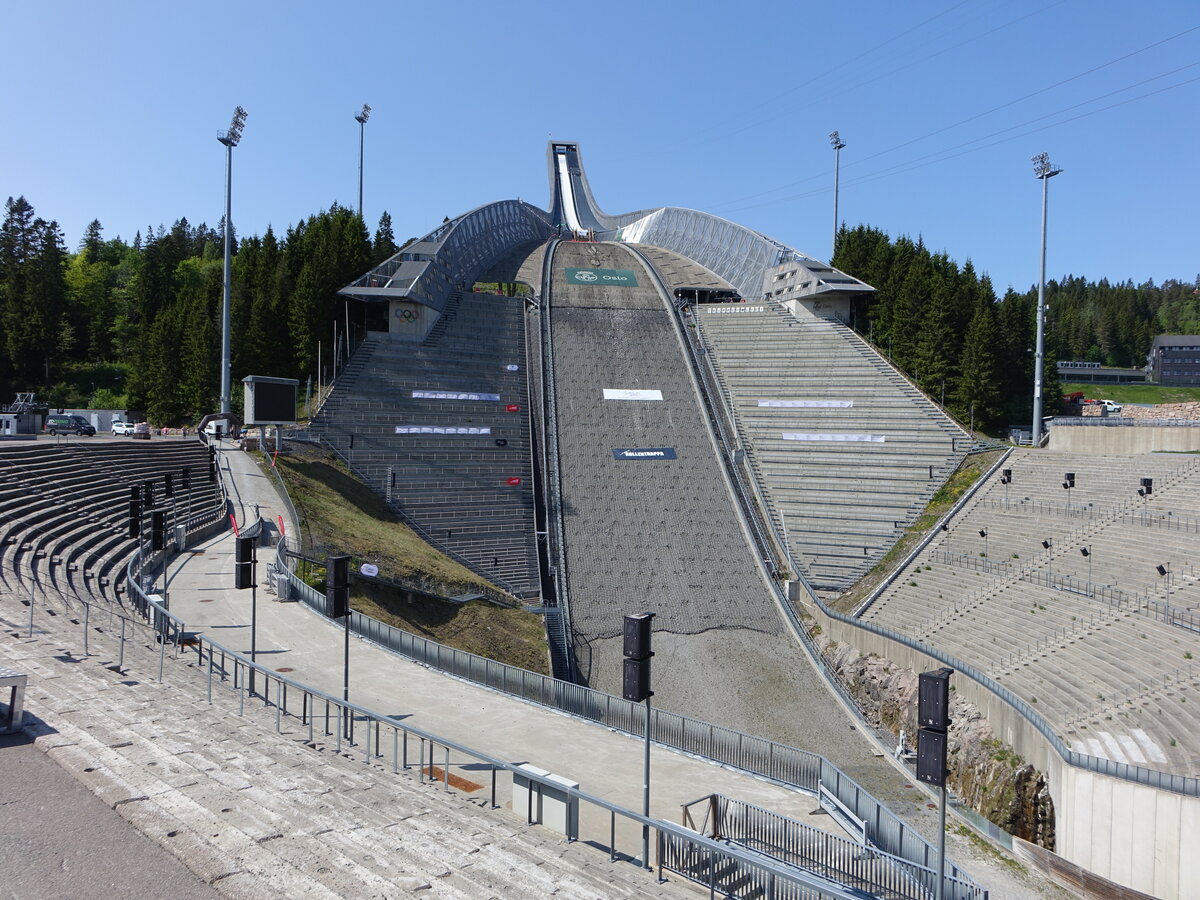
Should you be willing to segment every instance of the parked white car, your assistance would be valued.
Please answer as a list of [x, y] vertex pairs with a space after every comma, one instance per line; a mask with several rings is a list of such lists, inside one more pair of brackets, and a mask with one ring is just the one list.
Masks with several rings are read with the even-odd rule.
[[1099, 401], [1104, 407], [1107, 412], [1114, 413], [1118, 413], [1122, 411], [1123, 405], [1114, 401], [1106, 399]]
[[132, 435], [134, 432], [134, 423], [121, 421], [117, 420], [112, 423], [112, 436], [125, 435]]

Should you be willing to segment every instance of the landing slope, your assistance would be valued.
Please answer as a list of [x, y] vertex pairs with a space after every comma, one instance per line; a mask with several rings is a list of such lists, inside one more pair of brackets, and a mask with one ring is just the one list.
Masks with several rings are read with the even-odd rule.
[[[653, 679], [656, 705], [830, 754], [886, 794], [865, 742], [847, 746], [848, 722], [782, 620], [735, 511], [669, 311], [638, 259], [617, 244], [561, 244], [554, 257], [551, 307], [571, 612], [582, 670], [596, 688], [620, 693], [622, 615], [648, 609], [657, 612]], [[567, 283], [572, 269], [630, 271], [638, 284]], [[613, 449], [673, 449], [676, 458], [614, 459]], [[662, 400], [604, 400], [604, 389], [661, 391]]]

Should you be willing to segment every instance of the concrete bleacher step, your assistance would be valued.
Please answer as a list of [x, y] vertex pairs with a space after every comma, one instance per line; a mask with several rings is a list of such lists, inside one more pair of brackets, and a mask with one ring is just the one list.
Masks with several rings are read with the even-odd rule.
[[553, 835], [525, 825], [508, 810], [489, 810], [486, 803], [417, 779], [415, 769], [395, 775], [385, 759], [363, 766], [360, 748], [336, 754], [330, 744], [306, 745], [307, 730], [287, 719], [282, 735], [274, 731], [274, 709], [248, 700], [245, 716], [236, 716], [235, 695], [227, 684], [216, 689], [212, 706], [203, 700], [203, 672], [185, 659], [170, 662], [166, 684], [158, 684], [135, 673], [155, 666], [154, 649], [144, 641], [129, 643], [126, 673], [112, 672], [102, 637], [93, 640], [94, 657], [81, 659], [66, 648], [78, 643], [78, 630], [62, 631], [68, 617], [61, 615], [35, 640], [0, 643], [0, 658], [31, 674], [26, 708], [39, 719], [38, 742], [49, 755], [136, 828], [177, 855], [199, 877], [233, 898], [387, 896], [436, 888], [437, 896], [470, 898], [481, 896], [650, 897], [690, 890], [682, 884], [662, 885], [634, 866], [612, 867], [605, 854], [583, 845], [566, 845]]
[[[540, 592], [534, 531], [523, 301], [494, 295], [466, 294], [455, 297], [423, 345], [382, 340], [358, 349], [311, 428], [342, 455], [359, 477], [380, 495], [391, 495], [393, 508], [415, 529], [436, 539], [440, 548], [455, 555], [486, 577], [504, 579], [500, 585], [526, 597]], [[396, 435], [397, 424], [436, 426], [488, 426], [491, 435]], [[413, 399], [413, 390], [467, 391], [500, 394], [502, 402]], [[483, 546], [468, 543], [468, 535], [482, 535], [490, 542]], [[493, 568], [496, 558], [522, 560]], [[519, 487], [506, 484], [513, 476], [522, 479]], [[517, 414], [506, 410], [509, 403], [518, 406]], [[498, 527], [483, 532], [489, 520]]]

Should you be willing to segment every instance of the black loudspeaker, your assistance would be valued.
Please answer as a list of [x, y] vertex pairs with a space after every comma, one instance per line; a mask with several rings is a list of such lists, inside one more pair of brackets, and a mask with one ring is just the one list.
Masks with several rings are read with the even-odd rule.
[[1064, 478], [1068, 485], [1073, 488], [1075, 485], [1075, 473], [1071, 472], [1066, 472]]
[[1143, 477], [1141, 480], [1141, 484], [1146, 496], [1152, 494], [1153, 479], [1148, 477]]
[[144, 481], [142, 494], [144, 507], [149, 510], [154, 510], [154, 504], [153, 481]]
[[945, 731], [950, 725], [949, 708], [949, 678], [953, 671], [947, 667], [935, 671], [924, 672], [919, 675], [918, 724], [923, 728], [928, 727]]
[[654, 695], [650, 688], [650, 676], [651, 658], [635, 659], [626, 657], [623, 661], [623, 698], [632, 702], [641, 702]]
[[327, 582], [334, 587], [347, 587], [349, 583], [349, 565], [350, 557], [347, 555], [327, 556]]
[[239, 590], [254, 587], [254, 552], [256, 537], [237, 537], [235, 544], [235, 588]]
[[348, 616], [350, 611], [349, 604], [349, 587], [338, 587], [328, 586], [326, 594], [329, 616], [336, 619]]
[[918, 734], [917, 779], [930, 784], [941, 786], [946, 783], [947, 736], [945, 732], [927, 728], [921, 728]]
[[326, 565], [327, 573], [327, 597], [329, 614], [331, 618], [341, 618], [349, 615], [350, 611], [349, 602], [349, 565], [350, 557], [346, 555], [328, 556]]
[[651, 625], [656, 613], [642, 613], [624, 616], [624, 656], [628, 659], [647, 659], [653, 655], [651, 648]]
[[[135, 539], [139, 537], [141, 528], [142, 508], [140, 500], [136, 499], [129, 500], [128, 519], [128, 538]], [[133, 492], [136, 494], [136, 487]]]
[[152, 550], [157, 551], [165, 549], [166, 512], [162, 510], [154, 510], [152, 513], [151, 530]]
[[1011, 484], [1012, 478], [1012, 469], [1003, 469], [1002, 472], [1002, 476], [1007, 479]]
[[174, 497], [174, 488], [173, 475], [170, 473], [164, 473], [163, 477], [164, 481], [164, 495], [169, 498]]
[[190, 468], [185, 467], [182, 471], [181, 476], [181, 490], [186, 493], [190, 492]]
[[254, 552], [255, 538], [251, 537], [237, 537], [235, 544], [235, 562], [240, 564], [243, 563], [250, 563], [254, 561]]

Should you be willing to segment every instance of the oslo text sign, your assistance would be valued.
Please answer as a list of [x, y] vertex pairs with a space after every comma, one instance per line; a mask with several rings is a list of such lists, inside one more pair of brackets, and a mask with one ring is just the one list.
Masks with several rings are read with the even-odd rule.
[[575, 285], [638, 287], [638, 283], [634, 272], [628, 270], [588, 269], [566, 268], [567, 283]]

